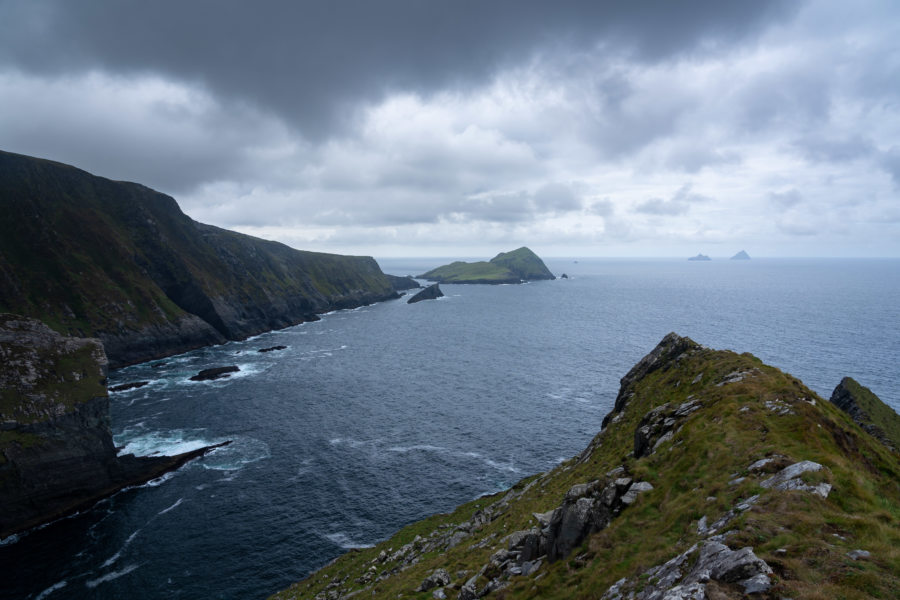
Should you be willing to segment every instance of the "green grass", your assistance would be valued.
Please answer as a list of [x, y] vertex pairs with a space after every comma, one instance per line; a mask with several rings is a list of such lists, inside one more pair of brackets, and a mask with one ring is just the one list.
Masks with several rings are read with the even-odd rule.
[[513, 251], [499, 254], [488, 262], [482, 261], [469, 263], [458, 261], [433, 269], [417, 277], [445, 283], [518, 283], [522, 281], [554, 278], [541, 259], [525, 246]]

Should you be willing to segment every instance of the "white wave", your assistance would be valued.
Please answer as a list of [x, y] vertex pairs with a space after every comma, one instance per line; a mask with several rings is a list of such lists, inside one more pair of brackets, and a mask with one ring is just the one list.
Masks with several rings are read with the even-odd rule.
[[54, 592], [65, 587], [68, 584], [66, 580], [63, 580], [47, 588], [34, 598], [37, 600], [41, 600], [45, 598]]
[[176, 471], [171, 471], [155, 479], [149, 481], [142, 485], [137, 487], [156, 487], [171, 479], [175, 475]]
[[13, 534], [4, 538], [0, 538], [0, 546], [4, 546], [14, 544], [20, 540], [20, 536], [16, 534]]
[[131, 534], [126, 540], [122, 547], [111, 557], [104, 562], [101, 566], [101, 568], [105, 568], [112, 565], [120, 558], [123, 551], [125, 550], [140, 531], [140, 529]]
[[442, 452], [447, 450], [447, 448], [423, 444], [422, 444], [421, 445], [405, 446], [393, 446], [387, 449], [391, 452], [406, 453], [412, 451], [425, 451]]
[[490, 459], [486, 459], [485, 462], [488, 465], [498, 470], [510, 472], [519, 474], [520, 470], [509, 463], [499, 463]]
[[172, 510], [178, 506], [183, 502], [183, 498], [179, 498], [174, 504], [163, 510], [156, 514], [160, 515], [164, 514]]
[[129, 565], [118, 571], [111, 572], [96, 579], [86, 581], [85, 585], [89, 588], [93, 589], [100, 584], [109, 581], [114, 580], [130, 573], [141, 566], [137, 564]]
[[345, 549], [358, 549], [374, 547], [374, 544], [361, 543], [353, 540], [343, 532], [337, 532], [329, 534], [325, 534], [325, 538]]
[[231, 444], [216, 449], [207, 455], [199, 465], [206, 469], [224, 471], [235, 471], [251, 463], [270, 458], [271, 454], [268, 444], [254, 438], [238, 437], [233, 439]]
[[124, 446], [118, 454], [133, 454], [137, 456], [173, 456], [199, 449], [225, 440], [211, 441], [198, 437], [196, 432], [204, 430], [182, 430], [138, 432], [128, 428], [116, 437], [116, 444]]

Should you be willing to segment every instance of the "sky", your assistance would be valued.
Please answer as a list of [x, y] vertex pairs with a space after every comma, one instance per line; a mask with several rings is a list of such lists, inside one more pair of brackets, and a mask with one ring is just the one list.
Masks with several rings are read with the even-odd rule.
[[900, 257], [900, 2], [859, 0], [725, 2], [470, 0], [239, 1], [235, 0], [0, 0], [0, 149], [64, 162], [111, 179], [139, 182], [174, 197], [191, 218], [308, 250], [388, 257], [482, 257], [526, 245], [542, 256], [727, 257], [742, 249], [757, 257]]

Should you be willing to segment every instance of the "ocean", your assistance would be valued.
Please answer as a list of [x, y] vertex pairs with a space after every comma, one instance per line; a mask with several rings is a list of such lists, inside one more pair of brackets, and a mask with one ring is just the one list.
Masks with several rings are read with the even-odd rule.
[[[442, 285], [445, 298], [410, 305], [403, 299], [331, 314], [316, 322], [111, 372], [110, 385], [147, 380], [149, 386], [110, 395], [115, 443], [136, 454], [172, 454], [226, 440], [234, 443], [154, 482], [116, 494], [90, 510], [1, 543], [2, 598], [261, 599], [302, 578], [348, 549], [374, 544], [411, 522], [507, 487], [580, 452], [595, 434], [617, 395], [619, 379], [670, 330], [711, 347], [751, 353], [798, 378], [826, 399], [843, 376], [850, 375], [900, 411], [900, 259], [765, 259], [700, 262], [640, 259], [549, 259], [547, 267], [569, 279], [502, 286]], [[379, 260], [385, 273], [418, 274], [445, 262], [437, 259]], [[231, 379], [191, 383], [189, 377], [204, 368], [231, 365], [241, 368]], [[288, 348], [261, 354], [256, 350], [278, 345]]]

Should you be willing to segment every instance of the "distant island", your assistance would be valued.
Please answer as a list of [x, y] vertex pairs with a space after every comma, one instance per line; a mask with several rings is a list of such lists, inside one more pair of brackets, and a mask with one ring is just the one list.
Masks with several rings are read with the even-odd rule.
[[433, 269], [416, 277], [440, 283], [475, 284], [492, 284], [519, 283], [535, 280], [552, 280], [556, 278], [537, 255], [526, 246], [509, 252], [502, 252], [489, 261], [469, 262], [458, 261]]
[[732, 255], [731, 260], [750, 260], [750, 256], [743, 250], [741, 250], [733, 256]]
[[710, 261], [711, 259], [710, 257], [701, 253], [696, 254], [698, 255], [688, 258], [689, 261]]

